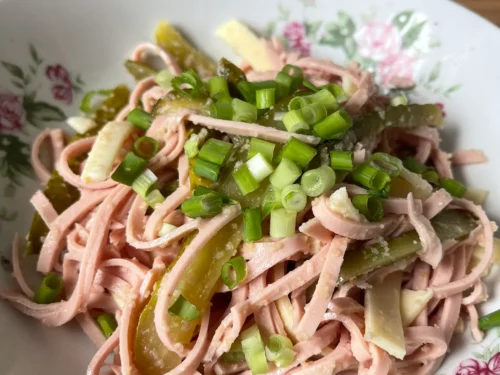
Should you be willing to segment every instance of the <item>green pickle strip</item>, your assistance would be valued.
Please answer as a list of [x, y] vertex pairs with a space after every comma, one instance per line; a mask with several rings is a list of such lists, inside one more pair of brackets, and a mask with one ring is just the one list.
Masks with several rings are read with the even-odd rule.
[[[100, 104], [93, 117], [98, 126], [84, 134], [74, 136], [70, 142], [96, 135], [101, 128], [108, 122], [113, 120], [122, 108], [128, 103], [129, 94], [129, 90], [124, 84], [116, 87], [110, 95]], [[78, 189], [65, 182], [55, 169], [51, 177], [48, 182], [44, 193], [53, 206], [57, 213], [61, 213], [79, 199], [80, 195]], [[44, 239], [48, 232], [48, 228], [39, 214], [35, 212], [29, 232], [27, 236], [27, 245], [25, 255], [29, 255], [38, 254], [42, 248]], [[76, 170], [79, 166], [81, 160], [75, 159], [69, 162], [72, 169]]]
[[[220, 274], [222, 265], [234, 256], [242, 239], [241, 218], [236, 218], [230, 223], [223, 227], [200, 251], [184, 273], [174, 294], [174, 300], [180, 293], [191, 303], [196, 306], [202, 317], [210, 306], [210, 302], [220, 283]], [[141, 373], [153, 375], [160, 375], [171, 370], [180, 363], [180, 358], [174, 353], [167, 350], [161, 342], [157, 335], [154, 320], [154, 310], [157, 302], [158, 282], [153, 292], [150, 300], [140, 315], [134, 343], [134, 361]], [[190, 342], [200, 321], [185, 322], [180, 317], [169, 314], [168, 321], [173, 337], [176, 341], [186, 344]], [[183, 247], [186, 248], [194, 236], [190, 236]], [[182, 251], [178, 257], [182, 256]]]
[[144, 63], [137, 62], [130, 60], [126, 60], [125, 64], [125, 67], [130, 74], [138, 81], [157, 74], [158, 72], [157, 70], [148, 65]]

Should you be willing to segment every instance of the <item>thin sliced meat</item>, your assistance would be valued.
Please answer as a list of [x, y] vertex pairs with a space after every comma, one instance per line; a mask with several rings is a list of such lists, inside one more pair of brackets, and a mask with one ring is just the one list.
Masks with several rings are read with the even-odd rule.
[[42, 184], [46, 184], [49, 180], [51, 176], [51, 172], [47, 169], [40, 159], [40, 154], [44, 141], [50, 137], [51, 133], [51, 129], [45, 129], [36, 137], [33, 143], [31, 150], [31, 164], [35, 173]]
[[58, 215], [52, 204], [42, 191], [37, 191], [32, 197], [30, 201], [33, 206], [47, 226], [50, 227], [53, 222], [57, 219]]
[[162, 59], [165, 64], [171, 73], [176, 76], [182, 73], [182, 71], [179, 66], [176, 60], [167, 52], [160, 47], [154, 44], [147, 42], [143, 42], [137, 46], [134, 50], [132, 54], [132, 60], [139, 62], [143, 62], [143, 54], [152, 54], [157, 56]]
[[13, 242], [12, 247], [12, 260], [13, 276], [16, 281], [24, 294], [29, 298], [32, 299], [35, 297], [35, 293], [28, 284], [21, 269], [20, 260], [20, 239], [18, 233], [15, 233]]
[[99, 374], [105, 363], [105, 361], [112, 352], [118, 347], [119, 343], [119, 329], [117, 329], [105, 342], [99, 349], [94, 356], [91, 361], [87, 369], [86, 375], [99, 375]]
[[82, 330], [98, 348], [99, 348], [105, 344], [106, 340], [102, 332], [95, 319], [88, 313], [83, 313], [76, 315], [75, 319], [82, 329]]
[[[258, 326], [261, 335], [262, 335], [264, 342], [267, 342], [271, 336], [276, 334], [277, 332], [275, 328], [270, 308], [269, 306], [263, 306], [258, 310], [254, 312], [254, 319]], [[264, 272], [252, 281], [249, 285], [250, 296], [254, 295], [265, 288], [267, 283], [266, 278], [267, 272]]]
[[399, 221], [399, 217], [394, 215], [390, 215], [384, 218], [381, 222], [373, 223], [368, 222], [364, 223], [350, 220], [332, 211], [329, 207], [328, 197], [322, 196], [313, 201], [312, 210], [316, 218], [320, 221], [323, 226], [334, 233], [350, 239], [365, 240], [373, 239], [379, 237], [383, 237], [392, 232], [397, 226]]
[[296, 335], [299, 340], [304, 341], [310, 338], [317, 329], [321, 322], [324, 314], [332, 297], [336, 285], [343, 260], [349, 241], [343, 237], [337, 236], [329, 243], [327, 257], [324, 265], [319, 277], [318, 283], [316, 287], [310, 302], [306, 307], [305, 313], [296, 329]]
[[468, 150], [463, 150], [457, 151], [452, 154], [451, 161], [452, 165], [461, 165], [480, 164], [488, 162], [488, 159], [482, 150], [477, 150], [472, 149]]
[[325, 228], [317, 218], [313, 218], [308, 221], [304, 223], [299, 227], [299, 231], [307, 235], [308, 236], [318, 240], [324, 243], [332, 242], [333, 236], [332, 232]]
[[444, 189], [440, 189], [432, 194], [431, 196], [424, 201], [423, 206], [423, 214], [426, 218], [430, 220], [436, 216], [442, 211], [453, 201], [453, 197]]
[[409, 193], [408, 198], [408, 215], [410, 222], [418, 233], [422, 245], [422, 249], [419, 255], [420, 259], [432, 266], [434, 270], [441, 261], [443, 257], [443, 250], [441, 242], [437, 236], [429, 220], [423, 215], [417, 212], [412, 193]]

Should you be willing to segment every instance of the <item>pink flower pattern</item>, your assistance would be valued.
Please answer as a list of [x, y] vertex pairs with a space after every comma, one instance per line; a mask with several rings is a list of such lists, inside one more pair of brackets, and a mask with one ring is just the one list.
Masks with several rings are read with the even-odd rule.
[[6, 92], [7, 93], [0, 93], [0, 133], [11, 132], [20, 130], [23, 122], [23, 118], [24, 112], [22, 104], [22, 99], [14, 94]]
[[418, 58], [409, 55], [406, 51], [401, 51], [401, 52], [387, 56], [377, 67], [377, 74], [378, 78], [385, 87], [406, 86], [410, 86], [413, 81], [414, 65]]
[[305, 29], [304, 25], [300, 22], [296, 21], [291, 21], [285, 26], [284, 31], [284, 37], [288, 40], [290, 48], [294, 51], [298, 53], [302, 56], [309, 56], [311, 52], [311, 48], [312, 46], [311, 42], [307, 40]]
[[487, 362], [470, 358], [461, 362], [457, 371], [455, 375], [500, 375], [500, 353], [497, 353]]
[[67, 70], [61, 65], [57, 64], [58, 65], [53, 65], [47, 66], [46, 71], [46, 75], [48, 79], [54, 83], [51, 89], [54, 99], [62, 101], [69, 105], [71, 105], [73, 101], [73, 87], [70, 76]]
[[401, 37], [397, 30], [391, 24], [379, 22], [367, 22], [355, 35], [355, 39], [358, 45], [359, 52], [361, 56], [370, 58], [375, 61], [383, 61], [399, 52], [401, 48]]

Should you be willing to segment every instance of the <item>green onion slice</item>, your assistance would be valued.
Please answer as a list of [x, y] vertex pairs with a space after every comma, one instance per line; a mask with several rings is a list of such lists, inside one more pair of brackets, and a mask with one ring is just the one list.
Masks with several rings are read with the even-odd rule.
[[366, 163], [364, 163], [357, 166], [354, 170], [351, 175], [352, 179], [359, 184], [369, 189], [372, 189], [378, 191], [383, 190], [386, 186], [391, 180], [390, 176], [385, 172], [370, 165]]
[[153, 121], [153, 116], [149, 113], [139, 108], [135, 108], [128, 114], [127, 119], [129, 122], [138, 127], [144, 130], [148, 130], [151, 125]]
[[306, 172], [302, 175], [301, 181], [301, 185], [304, 191], [308, 196], [312, 197], [316, 197], [332, 189], [335, 184], [336, 178], [335, 173], [333, 169], [327, 166], [322, 166], [318, 168], [310, 170]]
[[228, 84], [227, 80], [223, 77], [216, 76], [209, 79], [208, 83], [209, 89], [209, 94], [212, 99], [217, 100], [220, 98], [225, 96], [228, 97], [230, 96], [229, 91]]
[[329, 84], [322, 87], [326, 89], [332, 93], [336, 99], [338, 103], [342, 103], [346, 102], [349, 98], [349, 97], [345, 91], [340, 85], [336, 84]]
[[262, 374], [268, 372], [269, 368], [266, 358], [264, 344], [261, 337], [260, 333], [256, 324], [255, 324], [240, 334], [242, 348], [247, 364], [253, 375]]
[[330, 154], [330, 164], [331, 168], [335, 170], [348, 171], [353, 171], [354, 165], [353, 152], [331, 151]]
[[259, 188], [259, 184], [255, 179], [251, 173], [247, 165], [243, 163], [243, 165], [233, 172], [232, 176], [238, 187], [240, 191], [244, 196], [258, 189]]
[[156, 175], [150, 170], [146, 169], [138, 178], [136, 178], [132, 184], [132, 189], [140, 196], [144, 199], [146, 199], [147, 195], [153, 190], [158, 179]]
[[446, 178], [444, 178], [441, 182], [441, 187], [445, 189], [448, 193], [454, 197], [458, 198], [462, 198], [464, 197], [467, 190], [467, 189], [464, 185], [457, 181], [452, 179]]
[[[173, 78], [171, 82], [174, 89], [179, 93], [184, 96], [188, 98], [197, 98], [202, 94], [203, 90], [203, 83], [199, 76], [192, 70], [184, 72], [180, 75]], [[189, 86], [189, 89], [186, 89], [181, 86]]]
[[283, 158], [280, 163], [276, 169], [270, 177], [271, 185], [280, 190], [284, 188], [284, 187], [293, 183], [299, 178], [302, 172], [298, 165], [290, 159]]
[[423, 174], [426, 170], [430, 169], [427, 166], [421, 163], [415, 159], [411, 157], [405, 157], [403, 160], [403, 166], [411, 172], [418, 174]]
[[230, 350], [222, 355], [222, 359], [227, 363], [237, 363], [242, 362], [246, 359], [245, 358], [241, 345], [241, 341], [240, 340], [236, 340], [231, 347]]
[[164, 69], [157, 73], [155, 79], [158, 85], [162, 88], [168, 90], [173, 88], [172, 84], [172, 80], [174, 76], [170, 71], [169, 69]]
[[300, 184], [292, 184], [283, 188], [281, 192], [281, 198], [282, 206], [286, 209], [290, 211], [299, 212], [305, 208], [307, 204], [307, 196]]
[[196, 134], [191, 134], [190, 138], [185, 142], [184, 147], [185, 154], [186, 154], [189, 159], [193, 158], [197, 156], [199, 152], [199, 145], [200, 139], [198, 135]]
[[304, 77], [303, 71], [299, 67], [289, 64], [288, 64], [280, 71], [286, 74], [287, 74], [292, 78], [292, 82], [290, 86], [290, 94], [294, 93], [294, 92], [302, 86]]
[[500, 325], [500, 310], [497, 310], [480, 318], [479, 321], [479, 328], [482, 330], [488, 330], [492, 328], [499, 327]]
[[314, 148], [302, 142], [295, 137], [291, 137], [283, 147], [280, 153], [279, 153], [277, 162], [280, 162], [282, 158], [286, 158], [295, 162], [304, 170], [310, 162], [317, 154], [317, 150]]
[[370, 221], [373, 222], [379, 221], [384, 217], [384, 212], [381, 200], [377, 197], [372, 195], [366, 194], [354, 196], [351, 200], [354, 207]]
[[232, 119], [235, 121], [250, 123], [254, 123], [257, 119], [257, 109], [255, 105], [248, 103], [236, 98], [232, 99], [232, 106], [234, 113]]
[[343, 110], [340, 110], [328, 116], [314, 126], [314, 131], [322, 138], [327, 140], [338, 139], [343, 137], [346, 131], [352, 127], [353, 121], [351, 117], [348, 113]]
[[165, 197], [162, 194], [158, 189], [156, 189], [152, 191], [146, 196], [146, 203], [148, 203], [148, 205], [154, 209], [157, 205], [161, 204], [165, 201]]
[[373, 154], [370, 159], [370, 164], [375, 167], [384, 171], [392, 177], [396, 177], [400, 175], [401, 171], [403, 168], [403, 162], [398, 158], [394, 156], [390, 155], [386, 153], [379, 152]]
[[257, 109], [264, 109], [271, 108], [275, 103], [275, 88], [263, 88], [265, 89], [260, 89], [256, 91], [256, 105]]
[[301, 109], [302, 115], [303, 113], [304, 118], [309, 125], [313, 125], [316, 124], [322, 120], [327, 116], [327, 110], [325, 106], [321, 103], [317, 102], [312, 102], [311, 104], [307, 105]]
[[[231, 259], [222, 266], [221, 271], [221, 278], [223, 282], [228, 288], [230, 290], [234, 289], [246, 276], [246, 264], [245, 260], [242, 256], [238, 256]], [[260, 225], [260, 219], [259, 221], [259, 227]]]
[[296, 230], [296, 217], [297, 213], [292, 211], [287, 210], [284, 208], [277, 208], [279, 209], [272, 210], [270, 214], [270, 236], [274, 238], [282, 238], [289, 237], [295, 234]]
[[204, 160], [218, 165], [223, 166], [229, 157], [230, 153], [233, 148], [233, 144], [228, 142], [223, 141], [213, 138], [209, 138], [202, 147], [199, 152], [199, 158]]
[[194, 173], [200, 176], [208, 179], [214, 182], [217, 182], [221, 168], [220, 165], [204, 160], [198, 156], [194, 162], [193, 169]]
[[214, 118], [225, 120], [230, 120], [233, 118], [234, 112], [232, 105], [232, 100], [230, 97], [222, 96], [214, 103], [210, 104], [210, 116]]
[[178, 316], [185, 321], [189, 322], [198, 319], [200, 316], [200, 311], [183, 296], [179, 295], [177, 299], [170, 307], [168, 311], [172, 314]]
[[146, 160], [149, 160], [157, 154], [159, 147], [159, 143], [154, 139], [150, 137], [146, 136], [142, 136], [135, 141], [133, 147], [134, 153], [138, 156]]
[[301, 110], [292, 110], [287, 112], [283, 118], [283, 122], [288, 132], [297, 133], [302, 130], [308, 130], [309, 126]]
[[252, 83], [245, 80], [245, 81], [241, 80], [243, 81], [238, 82], [237, 87], [238, 90], [245, 101], [251, 104], [255, 104], [256, 102], [256, 91], [255, 87]]
[[258, 183], [260, 182], [270, 175], [274, 170], [271, 164], [259, 153], [246, 162], [247, 167], [254, 178]]
[[224, 204], [231, 203], [231, 200], [225, 195], [208, 188], [204, 186], [198, 185], [193, 191], [193, 196], [199, 196], [211, 193], [220, 195], [221, 199]]
[[430, 183], [434, 185], [438, 185], [439, 183], [440, 178], [438, 173], [434, 170], [430, 169], [422, 173], [422, 178], [423, 178]]
[[303, 82], [303, 86], [310, 90], [314, 92], [318, 92], [320, 89], [316, 87], [313, 83], [308, 80], [304, 80]]
[[276, 188], [271, 185], [268, 190], [262, 202], [262, 207], [261, 205], [262, 213], [262, 219], [266, 218], [270, 213], [273, 209], [282, 208], [281, 197], [281, 190]]
[[243, 211], [243, 232], [244, 242], [252, 242], [260, 240], [262, 236], [261, 213], [260, 208], [248, 208]]
[[308, 97], [300, 96], [296, 96], [289, 102], [288, 107], [289, 111], [298, 110], [302, 109], [303, 108], [311, 103]]
[[133, 182], [142, 174], [147, 167], [147, 161], [134, 154], [133, 152], [128, 152], [125, 157], [117, 168], [111, 176], [113, 180], [128, 186], [132, 186]]
[[117, 328], [117, 323], [114, 316], [111, 314], [101, 314], [96, 319], [99, 326], [104, 335], [104, 336], [107, 340], [114, 332]]
[[274, 335], [269, 338], [268, 344], [265, 349], [267, 359], [275, 363], [278, 368], [281, 368], [289, 366], [295, 358], [296, 352], [291, 349], [293, 349], [293, 345], [290, 339], [284, 336], [280, 335]]
[[336, 110], [339, 106], [339, 105], [335, 97], [329, 90], [325, 89], [322, 89], [311, 95], [307, 96], [307, 100], [308, 99], [310, 103], [318, 103], [323, 105], [328, 111], [332, 111]]
[[250, 159], [256, 155], [261, 154], [268, 162], [272, 162], [275, 148], [276, 144], [256, 138], [251, 138], [249, 150], [248, 155], [248, 159]]
[[285, 97], [291, 94], [291, 91], [294, 80], [291, 76], [286, 73], [282, 72], [279, 72], [276, 77], [276, 98], [277, 100], [281, 98]]
[[107, 97], [113, 93], [113, 90], [100, 90], [96, 91], [91, 91], [86, 93], [83, 98], [80, 105], [80, 110], [85, 113], [88, 114], [92, 113], [96, 111], [98, 104], [93, 100], [97, 97]]
[[223, 207], [223, 203], [221, 195], [216, 193], [209, 193], [198, 196], [196, 196], [186, 199], [181, 205], [181, 211], [187, 216], [191, 218], [205, 218], [212, 217], [217, 215], [221, 212]]
[[35, 302], [39, 304], [48, 304], [53, 303], [57, 301], [63, 289], [63, 281], [61, 277], [53, 273], [50, 273], [44, 277], [40, 285], [35, 294]]

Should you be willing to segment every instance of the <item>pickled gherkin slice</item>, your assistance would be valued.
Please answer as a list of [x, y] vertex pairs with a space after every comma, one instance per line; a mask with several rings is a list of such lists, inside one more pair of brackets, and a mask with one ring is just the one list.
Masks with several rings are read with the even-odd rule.
[[156, 75], [158, 73], [157, 70], [146, 64], [130, 60], [126, 60], [125, 64], [125, 67], [130, 74], [137, 80], [141, 80], [148, 77]]
[[165, 97], [159, 99], [152, 109], [152, 113], [153, 117], [164, 115], [173, 114], [183, 109], [196, 111], [205, 116], [209, 115], [209, 108], [211, 101], [207, 96], [203, 95], [197, 98], [188, 98], [174, 91], [168, 93]]
[[214, 62], [203, 54], [203, 53], [196, 49], [184, 39], [180, 33], [167, 22], [163, 20], [158, 25], [155, 31], [155, 37], [158, 44], [169, 53], [170, 53], [180, 66], [181, 70], [186, 71], [192, 69], [198, 73], [202, 77], [209, 77], [214, 75], [216, 70]]
[[[200, 311], [200, 316], [204, 315], [205, 311], [210, 307], [212, 297], [220, 285], [220, 276], [222, 265], [234, 256], [242, 240], [241, 218], [236, 218], [221, 229], [203, 248], [197, 255], [192, 263], [184, 273], [177, 287], [173, 300], [181, 294]], [[156, 305], [158, 288], [155, 288], [149, 302], [142, 312], [137, 327], [134, 345], [134, 362], [142, 374], [161, 375], [172, 369], [180, 363], [180, 358], [174, 353], [168, 351], [157, 336], [154, 320], [154, 310]], [[178, 342], [185, 344], [190, 342], [201, 319], [189, 322], [184, 321], [179, 317], [169, 313], [168, 320], [173, 338]]]
[[228, 83], [228, 85], [231, 95], [236, 97], [240, 97], [240, 93], [237, 87], [238, 82], [243, 81], [247, 81], [245, 73], [241, 69], [231, 62], [224, 58], [221, 58], [217, 65], [217, 75], [226, 79]]
[[[338, 283], [341, 284], [351, 281], [360, 276], [363, 276], [376, 269], [387, 266], [404, 259], [415, 255], [423, 249], [418, 235], [416, 231], [410, 231], [398, 237], [385, 239], [381, 242], [370, 245], [366, 245], [358, 249], [354, 249], [346, 253], [341, 269]], [[452, 239], [458, 240], [465, 237], [478, 226], [476, 218], [466, 211], [456, 210], [448, 210], [442, 212], [430, 221], [441, 242]]]
[[[113, 120], [121, 109], [128, 103], [129, 91], [126, 86], [120, 85], [114, 89], [110, 95], [100, 104], [93, 117], [98, 126], [81, 135], [77, 135], [70, 140], [73, 141], [96, 135], [100, 129], [108, 122]], [[78, 189], [67, 183], [64, 180], [55, 170], [48, 182], [44, 193], [53, 206], [57, 213], [61, 213], [79, 199], [80, 195]], [[29, 232], [27, 236], [27, 247], [24, 255], [38, 254], [42, 247], [45, 236], [48, 234], [48, 228], [39, 214], [35, 212]], [[74, 159], [69, 162], [71, 168], [76, 170], [80, 164], [79, 159]]]

